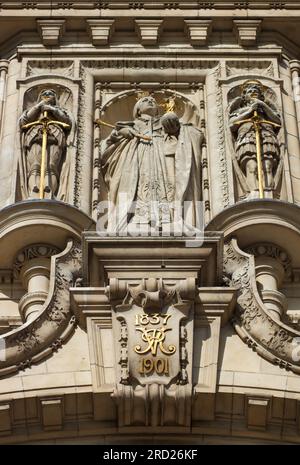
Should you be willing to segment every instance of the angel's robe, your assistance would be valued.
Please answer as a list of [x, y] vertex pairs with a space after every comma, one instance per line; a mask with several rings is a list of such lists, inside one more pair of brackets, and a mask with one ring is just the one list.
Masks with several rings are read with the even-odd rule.
[[[174, 218], [174, 208], [184, 204], [185, 210], [184, 220], [187, 225], [194, 227], [200, 225], [199, 210], [199, 201], [201, 201], [201, 150], [203, 135], [201, 131], [191, 125], [181, 124], [178, 138], [165, 133], [160, 118], [143, 114], [127, 125], [140, 134], [151, 137], [150, 142], [136, 136], [131, 140], [121, 137], [110, 137], [104, 141], [101, 159], [102, 172], [108, 191], [108, 200], [113, 207], [110, 211], [118, 212], [113, 218], [109, 217], [108, 229], [112, 232], [124, 231], [128, 223], [148, 224], [152, 223], [170, 223]], [[125, 200], [126, 205], [120, 205]]]

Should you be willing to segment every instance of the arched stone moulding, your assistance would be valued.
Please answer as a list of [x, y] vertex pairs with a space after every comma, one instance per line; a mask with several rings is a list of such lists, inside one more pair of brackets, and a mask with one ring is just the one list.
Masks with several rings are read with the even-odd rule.
[[292, 258], [292, 268], [298, 268], [300, 256], [296, 251], [299, 247], [300, 239], [300, 210], [298, 206], [275, 200], [252, 200], [254, 201], [241, 202], [232, 207], [227, 208], [210, 223], [209, 229], [224, 231], [225, 240], [224, 253], [224, 280], [226, 284], [237, 289], [237, 305], [232, 320], [233, 325], [237, 333], [245, 343], [261, 356], [270, 362], [292, 371], [300, 374], [299, 346], [300, 336], [300, 330], [274, 318], [262, 301], [257, 288], [254, 256], [242, 251], [250, 246], [254, 237], [256, 243], [269, 241], [285, 249]]
[[[70, 306], [69, 288], [76, 285], [76, 281], [81, 275], [81, 232], [93, 225], [93, 221], [77, 209], [61, 202], [53, 201], [38, 200], [17, 203], [0, 211], [0, 265], [8, 268], [12, 268], [12, 262], [20, 249], [30, 244], [41, 243], [41, 238], [47, 243], [63, 250], [62, 252], [51, 257], [51, 265], [49, 291], [47, 299], [41, 309], [32, 320], [25, 323], [20, 327], [1, 336], [0, 341], [0, 376], [5, 376], [38, 362], [58, 349], [71, 334], [75, 327], [76, 322]], [[7, 253], [3, 252], [8, 248]]]
[[[200, 108], [196, 107], [195, 103], [191, 100], [190, 96], [178, 91], [179, 90], [168, 88], [169, 87], [163, 88], [151, 89], [151, 84], [149, 84], [149, 88], [153, 93], [154, 97], [161, 100], [168, 97], [174, 96], [182, 103], [179, 104], [178, 113], [179, 117], [186, 123], [191, 123], [200, 128]], [[127, 106], [126, 111], [129, 112], [128, 118], [132, 118], [132, 113], [133, 107], [139, 97], [137, 96], [146, 90], [131, 89], [114, 94], [106, 100], [101, 109], [101, 116], [108, 113], [108, 122], [113, 123], [123, 118], [123, 114], [121, 117], [120, 109], [118, 108], [118, 104], [122, 104]], [[128, 102], [125, 100], [130, 100], [133, 105], [128, 108]], [[111, 130], [105, 131], [103, 127], [103, 133], [109, 135]], [[203, 84], [199, 82], [198, 87], [203, 89]], [[117, 112], [113, 111], [114, 105]], [[205, 104], [201, 100], [200, 103]]]

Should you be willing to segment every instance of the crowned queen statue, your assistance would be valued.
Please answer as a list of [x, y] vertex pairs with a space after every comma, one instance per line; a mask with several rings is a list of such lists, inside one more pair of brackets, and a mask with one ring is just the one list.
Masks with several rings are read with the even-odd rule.
[[[160, 107], [153, 95], [145, 95], [138, 100], [133, 109], [133, 121], [118, 122], [108, 138], [102, 144], [101, 166], [102, 172], [108, 191], [109, 201], [118, 212], [113, 221], [109, 221], [108, 229], [112, 232], [120, 232], [129, 225], [142, 225], [170, 223], [174, 220], [174, 205], [187, 205], [185, 220], [186, 224], [192, 227], [197, 225], [198, 215], [197, 203], [201, 200], [201, 149], [203, 138], [202, 132], [191, 124], [182, 124], [174, 110], [175, 98], [169, 98], [163, 115], [160, 115]], [[126, 198], [126, 208], [121, 204]]]

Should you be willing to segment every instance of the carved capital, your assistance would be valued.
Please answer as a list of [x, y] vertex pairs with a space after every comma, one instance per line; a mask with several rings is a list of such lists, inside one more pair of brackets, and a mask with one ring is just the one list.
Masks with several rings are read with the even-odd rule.
[[[245, 251], [250, 254], [255, 256], [256, 258], [263, 257], [267, 257], [275, 259], [283, 268], [285, 277], [290, 279], [292, 272], [291, 259], [285, 250], [278, 246], [274, 244], [266, 242], [262, 242], [264, 243], [259, 243], [251, 245], [252, 246], [247, 247]], [[283, 280], [283, 275], [282, 278]]]
[[7, 71], [8, 73], [9, 61], [7, 60], [0, 60], [0, 72], [4, 71], [6, 75]]
[[242, 20], [238, 19], [233, 21], [238, 41], [242, 46], [250, 46], [255, 44], [257, 39], [261, 24], [261, 20]]
[[48, 19], [46, 20], [37, 20], [37, 24], [39, 33], [41, 37], [42, 41], [45, 46], [58, 45], [62, 36], [64, 32], [65, 24], [65, 19], [60, 20], [56, 19]]
[[14, 274], [17, 278], [21, 272], [23, 267], [30, 261], [34, 259], [48, 259], [52, 256], [60, 253], [60, 250], [56, 247], [46, 244], [34, 244], [25, 248], [18, 252], [14, 261], [13, 268]]
[[111, 19], [92, 19], [86, 20], [88, 27], [88, 31], [93, 44], [94, 45], [105, 45], [109, 43], [109, 40], [113, 32], [113, 28], [115, 20]]
[[290, 68], [292, 73], [295, 72], [297, 72], [299, 76], [300, 70], [300, 61], [298, 60], [291, 60], [289, 63]]
[[163, 21], [162, 20], [142, 19], [136, 19], [135, 22], [137, 30], [137, 32], [143, 45], [153, 45], [157, 44]]
[[205, 45], [207, 42], [212, 26], [212, 20], [207, 20], [195, 19], [191, 20], [189, 19], [184, 20], [185, 24], [186, 32], [189, 38], [192, 45]]

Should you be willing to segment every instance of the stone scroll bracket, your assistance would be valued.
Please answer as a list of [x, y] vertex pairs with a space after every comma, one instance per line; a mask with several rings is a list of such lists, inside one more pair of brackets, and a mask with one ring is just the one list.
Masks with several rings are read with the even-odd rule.
[[19, 307], [23, 321], [21, 326], [0, 336], [0, 376], [6, 376], [31, 366], [49, 356], [59, 348], [70, 336], [74, 330], [76, 322], [70, 306], [69, 288], [75, 285], [81, 277], [81, 269], [82, 265], [80, 233], [91, 223], [90, 219], [77, 209], [61, 202], [41, 200], [20, 202], [0, 211], [0, 254], [1, 268], [14, 270], [17, 279], [22, 279], [27, 292], [20, 300]]
[[280, 321], [279, 313], [272, 308], [268, 308], [270, 304], [270, 299], [264, 304], [258, 292], [256, 278], [254, 256], [244, 252], [238, 247], [236, 239], [233, 239], [225, 245], [225, 251], [224, 272], [229, 284], [237, 288], [238, 295], [237, 300], [237, 307], [233, 321], [234, 326], [238, 334], [245, 343], [265, 359], [279, 366], [300, 374], [300, 364], [295, 354], [296, 341], [300, 336], [300, 331], [295, 329]]
[[286, 313], [289, 302], [280, 290], [280, 283], [284, 279], [288, 282], [291, 273], [299, 268], [300, 260], [299, 248], [300, 238], [299, 206], [273, 199], [261, 199], [238, 203], [223, 211], [212, 220], [208, 228], [214, 230], [224, 230], [225, 241], [223, 267], [224, 283], [237, 289], [237, 304], [232, 320], [236, 331], [243, 341], [258, 354], [269, 362], [296, 373], [300, 373], [300, 366], [298, 354], [298, 343], [300, 335], [299, 324], [291, 322]]
[[63, 252], [52, 257], [51, 275], [48, 296], [40, 311], [19, 328], [1, 336], [1, 346], [0, 375], [6, 375], [27, 367], [54, 352], [68, 339], [75, 327], [75, 319], [71, 312], [68, 292], [74, 281], [80, 274], [80, 255], [81, 251], [80, 244], [70, 239], [66, 248]]

